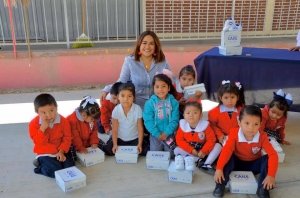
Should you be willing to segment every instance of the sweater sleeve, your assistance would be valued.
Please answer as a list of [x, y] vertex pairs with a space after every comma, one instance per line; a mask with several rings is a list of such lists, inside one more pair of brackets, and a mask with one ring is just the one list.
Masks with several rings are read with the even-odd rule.
[[97, 122], [95, 119], [94, 124], [94, 126], [92, 132], [90, 136], [90, 145], [93, 144], [98, 144], [99, 142], [98, 133]]
[[44, 145], [48, 143], [49, 139], [49, 135], [46, 131], [45, 133], [40, 130], [40, 124], [38, 122], [38, 116], [29, 123], [29, 133], [30, 137], [35, 145]]
[[151, 102], [151, 100], [149, 100], [145, 103], [144, 110], [143, 114], [144, 124], [146, 128], [149, 132], [151, 134], [157, 138], [161, 135], [161, 133], [158, 129], [155, 123], [155, 110]]
[[61, 116], [61, 120], [63, 135], [61, 144], [58, 146], [58, 150], [64, 150], [66, 154], [68, 152], [71, 145], [72, 138], [70, 125], [68, 120], [65, 118]]
[[71, 131], [72, 137], [73, 135], [72, 145], [73, 145], [75, 150], [77, 151], [81, 151], [85, 149], [85, 147], [83, 145], [80, 135], [79, 130], [82, 130], [80, 129], [79, 129], [76, 121], [72, 120], [70, 120]]
[[281, 140], [285, 140], [285, 126], [287, 119], [287, 117], [285, 116], [281, 118], [282, 120], [281, 124], [282, 123], [281, 127], [276, 131], [280, 134], [280, 136]]
[[222, 136], [223, 135], [224, 135], [220, 128], [218, 126], [218, 116], [215, 112], [217, 111], [214, 109], [212, 109], [212, 110], [208, 112], [208, 120], [210, 123], [210, 125], [212, 129], [217, 137], [218, 138]]
[[189, 153], [193, 153], [192, 152], [194, 148], [194, 147], [189, 144], [186, 140], [184, 136], [185, 133], [182, 131], [181, 127], [179, 127], [176, 134], [176, 142], [178, 146], [178, 147], [184, 150]]
[[222, 172], [225, 165], [226, 165], [233, 153], [235, 147], [236, 141], [237, 136], [235, 132], [234, 134], [231, 129], [230, 135], [229, 133], [228, 139], [225, 145], [222, 149], [221, 153], [218, 160], [216, 169], [218, 170], [222, 170]]
[[261, 110], [262, 114], [262, 120], [259, 131], [264, 132], [265, 127], [268, 119], [269, 118], [268, 113], [265, 109], [263, 109]]
[[109, 105], [110, 101], [106, 100], [103, 100], [101, 107], [101, 114], [100, 119], [101, 117], [101, 123], [104, 128], [105, 132], [106, 131], [113, 129], [111, 127], [110, 120], [112, 112], [111, 111], [109, 107]]
[[209, 124], [204, 132], [205, 132], [206, 141], [202, 149], [200, 150], [203, 152], [208, 155], [212, 150], [213, 149], [216, 142], [216, 137], [211, 127], [210, 126]]
[[261, 135], [262, 135], [261, 139], [262, 143], [262, 147], [268, 155], [268, 175], [273, 177], [275, 178], [278, 167], [278, 155], [269, 141], [269, 140], [266, 133], [262, 133]]
[[165, 132], [167, 136], [172, 135], [170, 134], [174, 134], [175, 130], [176, 131], [178, 127], [179, 117], [179, 105], [178, 101], [174, 98], [171, 99], [172, 108], [171, 115], [170, 114], [171, 118], [170, 121], [166, 128], [164, 132]]

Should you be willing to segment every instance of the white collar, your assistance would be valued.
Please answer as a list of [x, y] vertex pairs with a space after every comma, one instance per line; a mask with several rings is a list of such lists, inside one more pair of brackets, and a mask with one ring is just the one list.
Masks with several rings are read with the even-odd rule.
[[[60, 120], [60, 116], [57, 112], [56, 115], [56, 117], [54, 121], [51, 123], [49, 123], [49, 127], [52, 129], [54, 125], [54, 124], [59, 123], [60, 123], [61, 119]], [[42, 120], [40, 116], [39, 120], [39, 124], [42, 124]]]
[[182, 90], [180, 82], [178, 79], [175, 83], [176, 87], [176, 92], [181, 93], [183, 93], [183, 88]]
[[260, 132], [256, 133], [253, 138], [252, 141], [247, 141], [241, 129], [242, 128], [239, 128], [238, 135], [238, 142], [247, 142], [248, 144], [253, 143], [258, 143], [259, 141], [260, 136]]
[[195, 129], [192, 129], [189, 124], [185, 119], [181, 119], [180, 122], [180, 126], [184, 133], [185, 132], [192, 132], [190, 131], [200, 132], [204, 131], [207, 127], [209, 123], [208, 121], [204, 120], [201, 119], [198, 123]]
[[84, 120], [81, 115], [77, 107], [75, 110], [77, 119], [83, 122], [84, 122]]
[[230, 111], [234, 112], [238, 112], [236, 107], [230, 108], [227, 107], [223, 105], [220, 105], [220, 111], [221, 113]]
[[106, 100], [110, 100], [111, 98], [111, 94], [109, 92], [105, 98]]

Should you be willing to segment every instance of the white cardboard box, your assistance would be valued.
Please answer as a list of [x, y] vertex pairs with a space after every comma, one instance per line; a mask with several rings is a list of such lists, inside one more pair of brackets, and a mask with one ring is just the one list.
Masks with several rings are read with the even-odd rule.
[[195, 171], [180, 170], [176, 170], [175, 167], [175, 163], [176, 162], [172, 161], [168, 169], [168, 180], [174, 182], [191, 183], [192, 183], [194, 172]]
[[86, 176], [75, 166], [68, 168], [57, 171], [55, 171], [55, 178], [56, 182], [59, 186], [64, 192], [69, 192], [83, 187], [86, 186]]
[[229, 174], [230, 182], [230, 191], [231, 193], [248, 194], [256, 194], [258, 186], [257, 182], [252, 172], [250, 171], [232, 171], [230, 175]]
[[184, 95], [183, 97], [188, 100], [189, 99], [195, 96], [195, 92], [198, 90], [202, 92], [206, 92], [205, 86], [202, 82], [201, 84], [198, 84], [190, 86], [185, 87], [183, 93], [184, 91]]
[[96, 164], [103, 162], [105, 158], [104, 153], [103, 151], [98, 148], [94, 149], [93, 149], [90, 147], [87, 148], [88, 152], [87, 154], [76, 153], [78, 160], [84, 167], [88, 167], [93, 165]]
[[137, 163], [138, 155], [138, 153], [137, 146], [118, 146], [118, 151], [117, 149], [115, 156], [117, 164], [118, 163]]
[[[285, 153], [283, 152], [279, 152], [277, 153], [278, 155], [278, 161], [279, 163], [283, 163], [285, 158]], [[266, 153], [263, 149], [262, 151], [262, 155], [265, 155]]]
[[156, 151], [148, 151], [146, 157], [146, 168], [149, 169], [164, 170], [168, 170], [170, 159], [170, 152]]
[[237, 30], [235, 31], [222, 31], [221, 34], [221, 46], [225, 47], [240, 46], [241, 44], [241, 31]]
[[233, 47], [227, 47], [219, 46], [219, 54], [225, 55], [226, 56], [241, 55], [242, 53], [242, 48], [241, 46]]

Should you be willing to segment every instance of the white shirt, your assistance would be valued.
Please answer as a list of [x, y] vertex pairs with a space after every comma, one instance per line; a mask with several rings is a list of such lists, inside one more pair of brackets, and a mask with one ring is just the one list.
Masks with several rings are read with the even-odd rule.
[[112, 118], [117, 119], [119, 124], [118, 131], [118, 138], [122, 139], [124, 141], [130, 141], [135, 139], [138, 138], [138, 119], [142, 118], [142, 110], [140, 106], [136, 104], [133, 103], [131, 108], [129, 112], [127, 113], [127, 117], [124, 113], [124, 111], [121, 104], [118, 104], [114, 109], [112, 113]]

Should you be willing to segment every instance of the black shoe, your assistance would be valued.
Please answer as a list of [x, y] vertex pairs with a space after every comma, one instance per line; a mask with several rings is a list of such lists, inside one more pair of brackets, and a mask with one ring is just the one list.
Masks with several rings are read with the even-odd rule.
[[258, 189], [256, 194], [257, 194], [259, 198], [270, 198], [269, 190], [265, 189], [262, 187]]
[[98, 148], [102, 150], [103, 152], [103, 148], [106, 144], [103, 140], [99, 139]]
[[200, 169], [200, 170], [210, 175], [213, 175], [214, 176], [216, 170], [212, 167], [210, 167], [212, 166], [208, 164], [204, 164], [198, 168]]
[[204, 164], [204, 160], [200, 158], [195, 162], [195, 166], [199, 168], [200, 170], [200, 167]]
[[40, 165], [40, 163], [38, 159], [34, 159], [33, 162], [33, 164], [37, 169]]
[[216, 183], [216, 186], [213, 192], [213, 195], [216, 197], [223, 197], [224, 195], [225, 189], [225, 185], [223, 184]]

